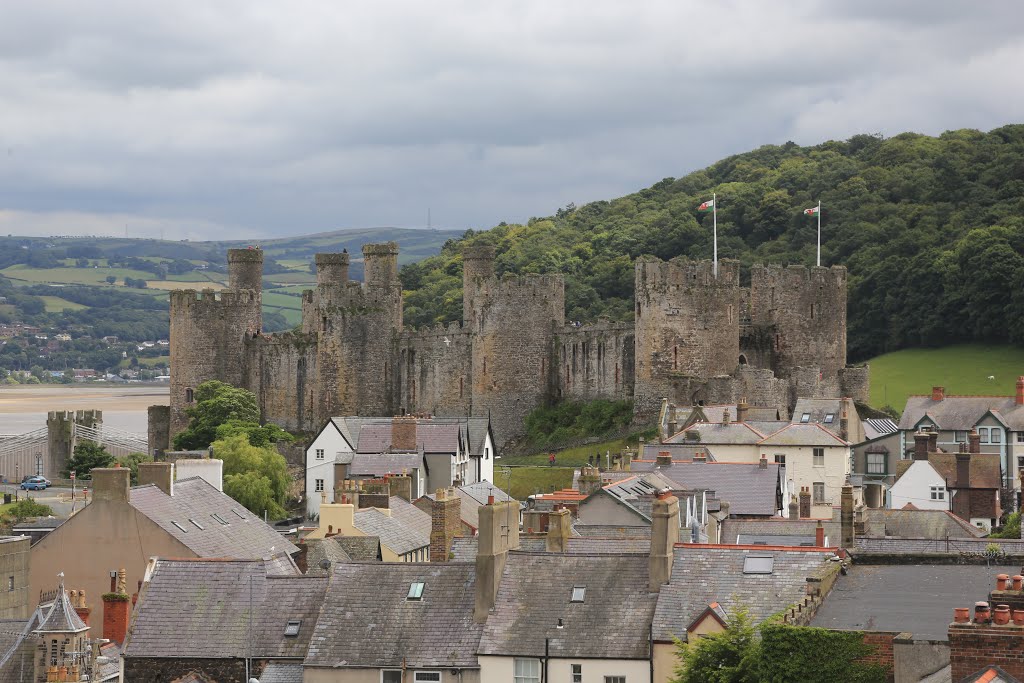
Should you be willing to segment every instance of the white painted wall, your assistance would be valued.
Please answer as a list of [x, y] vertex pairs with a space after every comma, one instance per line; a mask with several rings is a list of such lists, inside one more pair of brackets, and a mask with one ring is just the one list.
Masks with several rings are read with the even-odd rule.
[[851, 446], [828, 446], [822, 447], [824, 451], [824, 466], [814, 466], [813, 446], [762, 446], [760, 452], [766, 455], [769, 462], [773, 462], [776, 454], [785, 454], [787, 487], [790, 493], [798, 494], [802, 488], [806, 487], [813, 492], [813, 482], [824, 482], [824, 505], [840, 506], [841, 500], [841, 489], [851, 471]]
[[223, 491], [223, 461], [219, 459], [179, 459], [174, 463], [176, 475], [176, 479], [180, 480], [198, 476], [213, 486], [219, 491]]
[[[650, 679], [650, 660], [581, 659], [559, 659], [553, 658], [548, 661], [548, 678], [546, 683], [573, 683], [571, 664], [582, 665], [583, 683], [604, 683], [604, 676], [625, 676], [626, 683], [648, 683]], [[490, 683], [513, 683], [514, 657], [489, 656], [479, 656], [481, 680]], [[543, 673], [543, 660], [539, 658], [541, 662], [541, 670]]]
[[[307, 515], [311, 518], [319, 514], [321, 499], [321, 493], [316, 490], [316, 483], [318, 479], [323, 479], [326, 502], [333, 503], [335, 486], [334, 477], [334, 461], [340, 453], [351, 453], [352, 449], [332, 423], [326, 426], [306, 450], [306, 479], [305, 490]], [[323, 450], [323, 458], [317, 457], [317, 450]]]
[[919, 509], [942, 510], [950, 510], [950, 491], [946, 491], [944, 500], [930, 500], [930, 486], [945, 486], [945, 481], [936, 471], [929, 462], [921, 460], [913, 462], [907, 470], [890, 488], [889, 505], [892, 509], [900, 509], [910, 502]]
[[[478, 460], [479, 464], [480, 476], [474, 481], [486, 481], [493, 482], [495, 448], [489, 433], [488, 433], [485, 439], [484, 448], [484, 455]], [[475, 470], [475, 464], [471, 462], [471, 467]]]

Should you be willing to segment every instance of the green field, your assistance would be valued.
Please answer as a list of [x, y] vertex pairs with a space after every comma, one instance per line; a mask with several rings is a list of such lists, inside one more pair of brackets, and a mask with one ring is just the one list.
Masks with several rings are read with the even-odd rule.
[[948, 394], [1013, 396], [1017, 377], [1024, 375], [1024, 349], [1010, 346], [992, 346], [971, 344], [932, 349], [909, 349], [882, 355], [868, 361], [871, 371], [871, 404], [876, 407], [891, 405], [902, 412], [908, 395], [930, 393], [932, 386], [944, 386]]
[[130, 269], [116, 268], [60, 268], [46, 269], [32, 268], [20, 264], [3, 269], [0, 273], [14, 281], [21, 281], [32, 284], [45, 283], [98, 285], [106, 285], [106, 276], [114, 275], [120, 283], [126, 277], [146, 280], [155, 279], [152, 273]]
[[528, 496], [537, 493], [547, 493], [565, 488], [571, 488], [574, 468], [570, 467], [511, 467], [506, 469], [510, 472], [510, 477], [503, 473], [503, 469], [500, 465], [495, 468], [495, 484], [515, 499], [524, 502]]
[[48, 312], [60, 312], [66, 310], [81, 310], [87, 308], [86, 306], [66, 300], [56, 296], [39, 296], [45, 302], [45, 310]]

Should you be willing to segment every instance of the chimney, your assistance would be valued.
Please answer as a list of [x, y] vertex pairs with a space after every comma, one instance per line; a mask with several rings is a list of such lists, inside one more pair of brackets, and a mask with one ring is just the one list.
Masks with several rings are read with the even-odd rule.
[[429, 553], [430, 562], [447, 562], [454, 537], [461, 535], [461, 499], [453, 488], [446, 489], [438, 488], [431, 506], [431, 527]]
[[673, 563], [674, 545], [679, 541], [679, 500], [668, 491], [659, 493], [653, 502], [652, 511], [651, 541], [649, 561], [649, 592], [659, 592], [662, 585], [669, 582]]
[[727, 408], [723, 410], [722, 423], [723, 424], [729, 424], [730, 422], [730, 412], [728, 408]]
[[595, 466], [585, 466], [581, 469], [581, 473], [578, 482], [578, 487], [581, 494], [585, 496], [589, 496], [602, 487], [601, 479], [599, 471]]
[[748, 412], [749, 407], [746, 401], [746, 398], [741, 398], [737, 405], [736, 418], [738, 422], [744, 422], [747, 420]]
[[1016, 382], [1016, 390], [1015, 401], [1016, 405], [1024, 405], [1024, 376], [1019, 376]]
[[656, 465], [660, 467], [672, 466], [672, 458], [670, 452], [666, 451], [662, 451], [657, 454], [656, 460]]
[[933, 426], [928, 433], [928, 452], [931, 453], [938, 452], [939, 450], [937, 444], [938, 433]]
[[569, 540], [571, 529], [571, 518], [570, 511], [566, 508], [562, 508], [551, 511], [548, 516], [548, 526], [546, 540], [546, 551], [550, 552], [567, 553], [569, 549]]
[[341, 483], [336, 492], [335, 499], [335, 503], [346, 504], [351, 504], [355, 509], [359, 509], [360, 486], [358, 480], [345, 479]]
[[474, 622], [483, 624], [494, 605], [508, 551], [519, 547], [519, 510], [517, 501], [506, 501], [482, 506], [478, 509], [479, 526], [478, 531], [478, 549], [476, 561], [476, 587], [474, 613]]
[[842, 547], [848, 549], [853, 549], [855, 540], [854, 535], [854, 513], [853, 486], [849, 484], [844, 484], [841, 490], [841, 525]]
[[669, 420], [667, 424], [667, 435], [671, 436], [675, 435], [678, 431], [678, 423], [675, 418], [674, 414]]
[[[633, 458], [633, 453], [628, 449], [622, 453], [622, 461], [621, 465], [623, 471], [631, 471], [631, 462]], [[642, 438], [639, 447], [640, 450], [637, 452], [642, 452], [643, 443], [642, 445]]]
[[392, 418], [391, 431], [391, 449], [395, 451], [415, 451], [417, 447], [416, 429], [417, 425], [417, 418], [410, 416], [401, 416]]
[[806, 487], [802, 487], [799, 493], [799, 517], [805, 519], [811, 517], [811, 491]]
[[815, 547], [825, 547], [824, 534], [824, 528], [821, 520], [818, 520], [815, 530]]
[[412, 502], [412, 478], [404, 470], [401, 475], [395, 474], [389, 474], [386, 478], [389, 484], [390, 494], [401, 498], [407, 502]]
[[968, 451], [971, 453], [980, 453], [980, 435], [975, 427], [973, 427], [968, 435], [968, 445], [969, 443]]
[[839, 436], [844, 440], [849, 440], [849, 422], [847, 410], [844, 405], [841, 414], [839, 426]]
[[122, 645], [124, 642], [127, 632], [131, 610], [130, 598], [127, 593], [125, 584], [126, 570], [122, 568], [117, 571], [117, 584], [114, 590], [102, 596], [103, 605], [103, 620], [102, 637]]
[[138, 486], [153, 484], [167, 495], [173, 496], [174, 470], [174, 465], [170, 462], [142, 462], [138, 464]]
[[93, 492], [93, 503], [101, 501], [127, 503], [130, 498], [130, 468], [94, 468], [91, 472]]
[[85, 589], [77, 591], [71, 591], [70, 596], [72, 605], [78, 615], [87, 626], [89, 626], [89, 618], [92, 610], [87, 605], [86, 600]]
[[789, 520], [798, 520], [800, 516], [800, 505], [797, 500], [796, 496], [792, 496], [788, 506]]
[[700, 434], [699, 430], [694, 429], [690, 429], [685, 431], [684, 436], [684, 443], [696, 443], [700, 441]]
[[928, 460], [929, 435], [928, 432], [919, 431], [914, 433], [914, 447], [913, 460]]
[[759, 463], [759, 468], [762, 469], [767, 469], [767, 467], [768, 463], [766, 454], [761, 454], [761, 455]]
[[956, 488], [961, 489], [965, 489], [970, 488], [970, 473], [971, 453], [956, 453]]
[[933, 386], [932, 391], [932, 401], [943, 401], [945, 396], [945, 388], [941, 386]]

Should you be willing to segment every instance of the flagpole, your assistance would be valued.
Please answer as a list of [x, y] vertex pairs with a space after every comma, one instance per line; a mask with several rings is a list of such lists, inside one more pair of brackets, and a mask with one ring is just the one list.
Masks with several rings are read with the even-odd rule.
[[817, 228], [817, 266], [821, 266], [820, 260], [821, 254], [821, 204], [820, 199], [818, 203], [817, 220], [818, 225]]
[[717, 198], [716, 193], [713, 193], [713, 240], [714, 244], [713, 249], [713, 273], [715, 278], [717, 279], [717, 269], [718, 264], [717, 253]]

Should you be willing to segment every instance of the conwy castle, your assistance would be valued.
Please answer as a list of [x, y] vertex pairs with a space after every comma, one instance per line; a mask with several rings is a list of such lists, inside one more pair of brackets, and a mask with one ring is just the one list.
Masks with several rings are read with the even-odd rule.
[[294, 431], [316, 431], [332, 416], [427, 413], [439, 416], [490, 415], [498, 444], [522, 433], [525, 416], [534, 408], [562, 400], [633, 399], [638, 416], [655, 415], [663, 397], [681, 405], [737, 402], [742, 396], [752, 405], [790, 409], [797, 397], [849, 396], [864, 402], [868, 394], [868, 368], [846, 366], [847, 273], [845, 267], [752, 266], [749, 287], [741, 287], [739, 262], [721, 261], [716, 279], [711, 262], [641, 258], [635, 264], [635, 323], [565, 324], [563, 278], [558, 275], [496, 276], [492, 247], [468, 247], [463, 253], [463, 322], [423, 329], [404, 328], [396, 243], [363, 246], [365, 282], [349, 281], [349, 253], [316, 255], [317, 288], [303, 292], [301, 331], [261, 335], [262, 251], [239, 248], [228, 252], [229, 287], [219, 292], [171, 291], [171, 435], [187, 426], [186, 411], [198, 383], [215, 378], [257, 393], [264, 419]]

